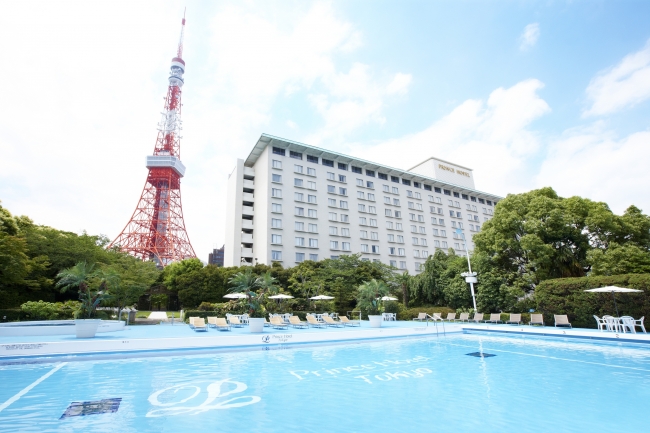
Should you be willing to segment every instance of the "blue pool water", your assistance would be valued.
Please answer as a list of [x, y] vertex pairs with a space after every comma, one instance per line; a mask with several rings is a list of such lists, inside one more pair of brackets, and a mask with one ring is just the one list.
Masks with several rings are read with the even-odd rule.
[[[648, 418], [645, 408], [650, 398], [650, 349], [642, 346], [605, 344], [539, 337], [529, 338], [480, 334], [460, 334], [441, 337], [241, 352], [182, 355], [165, 354], [161, 356], [51, 363], [12, 364], [0, 365], [0, 431], [50, 432], [266, 432], [397, 432], [453, 430], [471, 432], [544, 431], [567, 432], [648, 431]], [[84, 402], [95, 402], [86, 406], [87, 415], [77, 417]]]

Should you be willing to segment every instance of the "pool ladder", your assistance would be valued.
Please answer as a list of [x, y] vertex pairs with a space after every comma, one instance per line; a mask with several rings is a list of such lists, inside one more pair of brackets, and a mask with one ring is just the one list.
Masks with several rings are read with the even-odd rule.
[[431, 316], [427, 314], [426, 322], [428, 328], [428, 324], [430, 320], [435, 326], [436, 329], [436, 333], [437, 337], [439, 333], [438, 328], [438, 323], [439, 321], [442, 325], [443, 331], [443, 335], [446, 335], [445, 327], [444, 322], [442, 319]]

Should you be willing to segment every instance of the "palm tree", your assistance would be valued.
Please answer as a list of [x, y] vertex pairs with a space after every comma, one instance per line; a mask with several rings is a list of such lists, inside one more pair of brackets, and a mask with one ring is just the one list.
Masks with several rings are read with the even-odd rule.
[[382, 306], [382, 302], [381, 298], [389, 294], [389, 288], [384, 282], [373, 279], [374, 280], [367, 281], [360, 285], [358, 289], [357, 300], [359, 307], [366, 310], [368, 315], [377, 315], [381, 312]]
[[260, 290], [260, 296], [268, 293], [273, 295], [279, 293], [281, 287], [277, 285], [277, 279], [272, 276], [270, 271], [267, 271], [257, 278], [257, 284]]
[[259, 310], [259, 302], [253, 298], [257, 295], [253, 292], [260, 287], [260, 278], [253, 274], [251, 268], [247, 268], [245, 272], [240, 272], [234, 275], [228, 282], [231, 286], [230, 293], [242, 293], [246, 294], [249, 308], [249, 314], [254, 318], [255, 312]]
[[[92, 318], [95, 314], [96, 309], [100, 302], [108, 297], [108, 286], [116, 281], [117, 276], [114, 272], [106, 273], [95, 269], [95, 265], [84, 262], [78, 262], [75, 266], [59, 272], [56, 277], [60, 279], [56, 285], [63, 292], [70, 288], [77, 287], [79, 290], [79, 299], [81, 303], [79, 310], [76, 312], [76, 316], [87, 319]], [[93, 289], [89, 286], [89, 280], [100, 278], [99, 290]]]
[[395, 280], [402, 290], [403, 300], [404, 307], [408, 307], [409, 297], [409, 291], [412, 277], [409, 275], [408, 271], [405, 271], [401, 274], [395, 274]]

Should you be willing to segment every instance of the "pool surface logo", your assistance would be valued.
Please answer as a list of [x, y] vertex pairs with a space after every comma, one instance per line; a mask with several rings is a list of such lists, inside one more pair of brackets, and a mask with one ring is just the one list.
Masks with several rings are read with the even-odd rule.
[[[238, 396], [233, 398], [223, 399], [225, 397], [241, 393], [247, 390], [247, 385], [241, 382], [233, 381], [229, 379], [223, 379], [209, 384], [206, 388], [207, 396], [203, 402], [197, 405], [191, 406], [184, 405], [185, 403], [195, 400], [200, 394], [205, 395], [200, 386], [193, 384], [182, 384], [166, 388], [158, 391], [150, 395], [148, 399], [153, 406], [157, 406], [162, 408], [150, 410], [145, 417], [154, 417], [184, 415], [197, 415], [212, 410], [220, 410], [236, 408], [258, 403], [262, 399], [258, 396]], [[174, 402], [174, 397], [181, 390], [190, 391], [191, 395]]]
[[271, 342], [270, 341], [270, 337], [267, 335], [262, 337], [262, 342], [267, 343]]

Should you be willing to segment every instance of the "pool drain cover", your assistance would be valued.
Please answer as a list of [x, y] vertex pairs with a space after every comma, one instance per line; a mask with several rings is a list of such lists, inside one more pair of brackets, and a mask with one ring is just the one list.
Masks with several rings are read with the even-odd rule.
[[79, 402], [72, 402], [61, 417], [60, 419], [64, 419], [69, 417], [90, 415], [97, 414], [112, 413], [117, 412], [122, 398], [112, 398], [97, 401]]
[[479, 352], [472, 352], [474, 353], [469, 353], [465, 355], [476, 357], [480, 357], [484, 358], [496, 356], [497, 355], [487, 353]]

